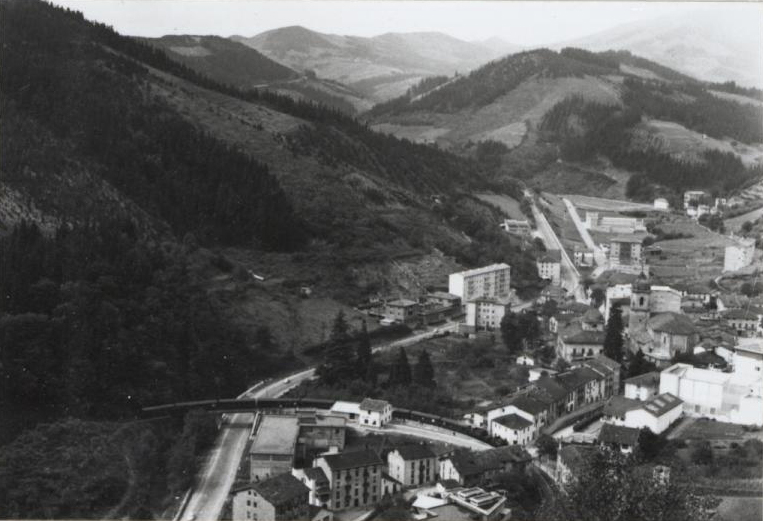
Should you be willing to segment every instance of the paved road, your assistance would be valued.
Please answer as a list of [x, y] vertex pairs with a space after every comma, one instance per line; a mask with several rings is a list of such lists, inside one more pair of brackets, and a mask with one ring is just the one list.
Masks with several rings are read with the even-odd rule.
[[[224, 425], [213, 449], [205, 462], [199, 481], [189, 500], [182, 517], [184, 521], [200, 520], [213, 521], [218, 519], [230, 489], [234, 483], [239, 463], [247, 442], [253, 419], [253, 413], [239, 413], [230, 415], [229, 421]], [[237, 398], [254, 398], [277, 397], [314, 375], [314, 367], [295, 375], [265, 385], [259, 388], [252, 388]]]
[[455, 446], [462, 447], [477, 451], [483, 451], [492, 448], [489, 444], [480, 441], [465, 435], [437, 427], [425, 425], [418, 422], [396, 422], [390, 423], [382, 428], [370, 428], [359, 425], [349, 425], [350, 428], [363, 432], [382, 434], [399, 434], [422, 438], [429, 440], [447, 443]]
[[539, 233], [541, 233], [544, 243], [548, 249], [556, 249], [560, 250], [562, 259], [561, 268], [562, 285], [568, 292], [572, 292], [575, 296], [576, 301], [587, 302], [580, 280], [580, 274], [544, 214], [543, 214], [533, 202], [532, 209]]

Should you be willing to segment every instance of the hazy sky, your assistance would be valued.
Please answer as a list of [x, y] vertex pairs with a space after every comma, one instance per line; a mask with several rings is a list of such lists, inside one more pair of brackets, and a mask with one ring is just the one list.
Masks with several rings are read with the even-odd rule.
[[395, 1], [255, 0], [53, 0], [54, 3], [82, 11], [87, 18], [107, 23], [123, 34], [142, 36], [159, 36], [167, 34], [206, 34], [251, 36], [266, 30], [291, 25], [300, 25], [322, 32], [368, 36], [391, 32], [438, 31], [467, 40], [478, 40], [498, 36], [510, 42], [522, 45], [548, 44], [590, 34], [629, 22], [685, 13], [687, 17], [698, 11], [737, 16], [742, 20], [761, 16], [760, 4], [719, 2], [614, 2], [422, 1]]

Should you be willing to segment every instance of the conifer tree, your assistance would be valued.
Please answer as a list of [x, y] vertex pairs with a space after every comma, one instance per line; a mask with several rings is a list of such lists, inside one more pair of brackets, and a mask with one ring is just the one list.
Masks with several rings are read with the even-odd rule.
[[368, 333], [366, 322], [363, 321], [361, 333], [356, 346], [357, 374], [362, 376], [367, 374], [372, 361], [372, 352], [369, 334]]
[[416, 384], [426, 387], [435, 387], [436, 383], [434, 379], [434, 371], [429, 354], [426, 350], [422, 350], [419, 355], [418, 359], [413, 372], [413, 379]]
[[622, 313], [619, 303], [611, 307], [609, 318], [607, 323], [603, 349], [604, 355], [616, 361], [621, 363], [623, 359], [623, 345], [624, 347]]
[[411, 370], [407, 355], [404, 348], [400, 347], [399, 353], [397, 359], [392, 365], [390, 372], [388, 383], [389, 386], [409, 386], [412, 382], [412, 377]]

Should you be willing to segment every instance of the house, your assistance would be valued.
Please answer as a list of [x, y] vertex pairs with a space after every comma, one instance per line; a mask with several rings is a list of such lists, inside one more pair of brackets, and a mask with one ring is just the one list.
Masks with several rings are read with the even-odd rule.
[[581, 323], [573, 323], [566, 327], [559, 335], [557, 339], [557, 356], [569, 362], [585, 358], [597, 356], [601, 354], [603, 349], [605, 334], [603, 331], [598, 331], [586, 330]]
[[625, 380], [624, 396], [629, 399], [645, 401], [658, 393], [660, 384], [660, 372], [654, 371], [633, 377]]
[[567, 291], [562, 287], [551, 284], [543, 288], [537, 301], [542, 304], [551, 300], [553, 300], [558, 303], [564, 301], [567, 297]]
[[467, 302], [476, 298], [487, 297], [507, 298], [511, 295], [510, 284], [510, 266], [504, 263], [500, 263], [479, 268], [451, 274], [449, 276], [449, 293], [458, 296], [462, 302]]
[[612, 237], [609, 241], [609, 256], [608, 254], [609, 265], [611, 269], [631, 271], [636, 270], [643, 271], [642, 258], [642, 243], [643, 237], [639, 237], [629, 234], [626, 235], [619, 235]]
[[642, 406], [643, 402], [625, 397], [620, 395], [617, 395], [612, 397], [607, 401], [602, 409], [602, 420], [603, 422], [615, 425], [626, 425], [626, 413]]
[[512, 396], [505, 402], [488, 410], [485, 415], [488, 434], [492, 436], [498, 436], [494, 430], [494, 421], [500, 417], [512, 414], [515, 414], [530, 422], [532, 426], [529, 433], [530, 437], [534, 438], [538, 431], [549, 422], [548, 411], [548, 406], [543, 400], [536, 397], [536, 393], [525, 392]]
[[385, 318], [401, 323], [407, 324], [416, 323], [419, 318], [419, 303], [408, 299], [397, 299], [386, 303], [385, 308]]
[[331, 492], [331, 498], [329, 506], [330, 510], [339, 510], [376, 505], [381, 498], [382, 486], [382, 474], [384, 462], [375, 452], [368, 450], [325, 455], [321, 456], [315, 460], [314, 466], [322, 469], [328, 479]]
[[664, 198], [656, 198], [655, 200], [654, 198], [653, 206], [655, 210], [669, 210], [670, 206], [668, 200]]
[[724, 311], [721, 315], [724, 321], [727, 325], [735, 330], [738, 335], [743, 336], [751, 336], [759, 334], [761, 327], [761, 315], [763, 315], [757, 308], [752, 309], [748, 306], [744, 309], [731, 309]]
[[311, 519], [308, 487], [289, 473], [285, 473], [268, 478], [262, 481], [248, 484], [233, 491], [232, 519], [237, 520], [270, 521], [278, 521], [307, 520]]
[[309, 449], [318, 449], [324, 451], [341, 452], [345, 447], [346, 419], [340, 415], [335, 415], [319, 414], [315, 412], [301, 412], [297, 414], [299, 427], [298, 444]]
[[441, 458], [439, 475], [441, 480], [456, 480], [460, 485], [473, 486], [499, 474], [515, 470], [524, 471], [532, 458], [520, 445], [510, 445], [477, 452], [461, 449], [448, 456]]
[[567, 391], [567, 395], [565, 399], [565, 412], [571, 412], [586, 404], [602, 400], [606, 398], [605, 379], [598, 373], [588, 367], [582, 366], [556, 375], [555, 380]]
[[250, 469], [250, 481], [255, 482], [261, 481], [275, 475], [290, 473], [294, 460], [300, 427], [299, 420], [296, 416], [277, 415], [263, 415], [254, 438], [251, 444], [249, 453]]
[[615, 425], [605, 422], [599, 432], [598, 439], [599, 444], [609, 446], [620, 449], [622, 453], [631, 453], [637, 447], [640, 434], [640, 429]]
[[724, 272], [730, 272], [737, 271], [752, 264], [754, 258], [755, 246], [755, 240], [752, 238], [740, 238], [732, 237], [734, 244], [727, 246], [724, 252]]
[[381, 427], [390, 422], [392, 418], [392, 407], [390, 403], [383, 400], [378, 400], [369, 398], [365, 398], [360, 404], [359, 408], [360, 412], [359, 420], [359, 424], [364, 426]]
[[437, 291], [428, 294], [424, 297], [427, 303], [450, 308], [460, 308], [461, 304], [461, 298], [457, 295], [441, 291]]
[[688, 191], [685, 191], [683, 197], [683, 201], [685, 209], [692, 205], [696, 206], [701, 201], [707, 197], [707, 195], [704, 191], [696, 190], [692, 190]]
[[505, 315], [507, 311], [510, 311], [510, 298], [480, 297], [471, 300], [466, 303], [466, 318], [465, 323], [477, 329], [492, 330], [500, 328], [501, 321]]
[[493, 436], [504, 440], [510, 445], [525, 445], [531, 442], [534, 438], [534, 423], [520, 415], [511, 413], [494, 419], [491, 424], [492, 428]]
[[650, 318], [647, 323], [647, 332], [649, 336], [649, 344], [637, 347], [642, 350], [646, 358], [659, 366], [664, 366], [670, 363], [676, 353], [687, 353], [699, 340], [699, 330], [688, 316], [678, 313], [669, 312], [658, 314]]
[[315, 506], [323, 508], [328, 508], [330, 499], [330, 483], [322, 468], [316, 467], [307, 467], [298, 469], [296, 468], [292, 469], [291, 474], [308, 488], [309, 492], [308, 499], [309, 504]]
[[504, 219], [503, 223], [499, 224], [501, 228], [508, 233], [519, 235], [529, 235], [532, 230], [530, 223], [526, 220]]
[[406, 487], [422, 485], [433, 481], [436, 479], [438, 468], [438, 463], [436, 454], [427, 445], [421, 444], [407, 445], [399, 447], [389, 452], [387, 458], [389, 475]]
[[553, 249], [540, 254], [536, 260], [536, 264], [539, 276], [542, 279], [551, 281], [552, 285], [557, 286], [561, 284], [561, 251]]
[[655, 434], [660, 434], [669, 428], [681, 416], [683, 409], [683, 401], [669, 393], [664, 393], [653, 397], [645, 402], [639, 402], [639, 406], [625, 412], [623, 426], [639, 429], [648, 428]]
[[604, 327], [605, 323], [604, 319], [601, 313], [598, 309], [592, 307], [587, 310], [581, 319], [581, 325], [583, 330], [590, 331], [604, 331]]
[[331, 415], [340, 416], [345, 418], [349, 421], [358, 421], [360, 414], [360, 404], [355, 402], [335, 401], [330, 410]]
[[516, 362], [517, 365], [531, 366], [535, 366], [535, 361], [533, 357], [527, 353], [523, 353], [523, 354], [517, 357]]
[[620, 393], [620, 382], [621, 364], [602, 354], [594, 358], [583, 361], [581, 365], [589, 368], [600, 374], [604, 379], [604, 398]]

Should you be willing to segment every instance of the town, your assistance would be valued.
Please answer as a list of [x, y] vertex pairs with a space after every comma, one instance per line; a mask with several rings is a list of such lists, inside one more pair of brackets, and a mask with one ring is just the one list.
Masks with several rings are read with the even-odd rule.
[[[289, 399], [302, 384], [319, 378], [313, 370], [283, 381], [286, 399], [260, 400], [223, 516], [235, 520], [279, 519], [360, 520], [404, 514], [414, 519], [522, 519], [528, 503], [507, 490], [507, 482], [544, 483], [542, 503], [551, 503], [571, 482], [598, 446], [626, 455], [650, 453], [669, 444], [693, 462], [705, 452], [721, 461], [725, 452], [740, 445], [758, 455], [763, 448], [763, 298], [725, 289], [724, 278], [756, 281], [761, 259], [752, 240], [729, 235], [714, 254], [715, 277], [672, 276], [661, 270], [668, 255], [654, 241], [654, 223], [672, 219], [690, 224], [713, 210], [695, 203], [706, 194], [694, 190], [685, 194], [685, 206], [672, 212], [664, 199], [623, 212], [609, 209], [619, 202], [587, 198], [577, 204], [565, 198], [565, 221], [571, 221], [581, 240], [569, 247], [549, 223], [555, 218], [543, 196], [530, 196], [534, 219], [505, 219], [500, 228], [541, 250], [536, 260], [538, 275], [548, 284], [537, 298], [524, 302], [511, 287], [511, 265], [500, 263], [450, 274], [441, 287], [423, 294], [374, 299], [361, 310], [382, 329], [405, 325], [416, 333], [373, 350], [425, 350], [439, 342], [466, 342], [466, 350], [500, 334], [513, 359], [502, 381], [514, 383], [501, 398], [483, 395], [472, 409], [450, 418], [407, 409], [408, 405], [367, 397], [358, 402], [312, 398]], [[712, 476], [699, 478], [704, 490], [723, 494], [726, 486], [754, 493], [754, 473], [744, 480], [714, 480]], [[665, 466], [650, 463], [664, 479], [685, 480], [688, 476], [665, 476]], [[508, 376], [520, 368], [521, 380]]]

